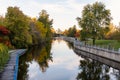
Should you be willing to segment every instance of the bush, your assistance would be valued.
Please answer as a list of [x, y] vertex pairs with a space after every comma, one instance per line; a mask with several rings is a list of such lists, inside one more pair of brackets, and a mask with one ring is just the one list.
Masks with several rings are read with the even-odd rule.
[[7, 62], [9, 58], [9, 55], [7, 46], [3, 45], [4, 44], [0, 44], [0, 72], [1, 70], [2, 72], [3, 68]]

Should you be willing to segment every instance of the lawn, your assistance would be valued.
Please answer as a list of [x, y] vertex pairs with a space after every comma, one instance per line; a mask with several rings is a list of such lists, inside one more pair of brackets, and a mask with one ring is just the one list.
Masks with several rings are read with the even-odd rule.
[[[113, 48], [115, 48], [115, 50], [118, 50], [120, 47], [120, 41], [114, 40], [96, 40], [95, 44], [97, 45], [104, 46], [109, 46]], [[92, 40], [87, 42], [89, 43], [87, 44], [92, 44]]]

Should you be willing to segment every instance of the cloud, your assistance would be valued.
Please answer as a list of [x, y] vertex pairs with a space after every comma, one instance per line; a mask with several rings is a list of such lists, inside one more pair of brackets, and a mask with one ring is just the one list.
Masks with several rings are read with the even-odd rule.
[[0, 4], [1, 6], [0, 10], [0, 14], [4, 15], [6, 12], [8, 6], [16, 6], [20, 7], [20, 8], [25, 14], [29, 16], [34, 17], [38, 16], [40, 11], [43, 9], [47, 10], [47, 11], [50, 16], [50, 18], [53, 18], [54, 20], [54, 21], [53, 25], [55, 29], [59, 29], [57, 28], [63, 29], [63, 30], [73, 26], [73, 25], [77, 25], [76, 17], [81, 17], [81, 13], [83, 9], [83, 7], [89, 3], [91, 4], [97, 1], [101, 1], [101, 2], [105, 3], [106, 7], [111, 10], [111, 14], [113, 18], [113, 22], [117, 25], [120, 20], [119, 13], [120, 15], [119, 6], [120, 1], [118, 0], [119, 1], [107, 0], [85, 0], [87, 1], [79, 0], [52, 0], [54, 1], [44, 0], [46, 1], [41, 0], [37, 1], [38, 0], [28, 0], [30, 1], [24, 0], [24, 2], [23, 4], [23, 0], [9, 0], [11, 1], [5, 0], [0, 0]]
[[120, 21], [120, 9], [119, 11], [120, 3], [119, 5], [120, 1], [120, 0], [115, 1], [113, 0], [109, 0], [107, 4], [106, 2], [107, 8], [111, 10], [111, 16], [113, 17], [113, 21], [112, 22], [118, 26]]

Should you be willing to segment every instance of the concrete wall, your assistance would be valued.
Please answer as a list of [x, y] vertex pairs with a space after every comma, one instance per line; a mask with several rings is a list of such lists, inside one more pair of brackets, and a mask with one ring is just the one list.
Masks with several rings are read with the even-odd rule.
[[115, 61], [120, 62], [120, 52], [114, 51], [115, 50], [110, 50], [102, 48], [97, 48], [96, 46], [96, 48], [93, 46], [87, 46], [83, 43], [79, 41], [72, 37], [64, 37], [63, 39], [71, 43], [74, 43], [74, 48], [79, 50], [82, 51], [93, 54], [99, 56], [110, 59]]
[[91, 53], [95, 55], [96, 55], [110, 59], [116, 61], [120, 62], [120, 54], [108, 51], [104, 50], [100, 50], [95, 48], [92, 48], [84, 46], [74, 46], [76, 50], [77, 49], [90, 53]]
[[107, 65], [112, 67], [116, 69], [119, 69], [120, 71], [120, 63], [109, 59], [98, 56], [91, 53], [86, 53], [88, 52], [81, 51], [78, 49], [74, 49], [74, 51], [77, 55], [82, 56], [88, 57], [92, 59], [96, 60]]

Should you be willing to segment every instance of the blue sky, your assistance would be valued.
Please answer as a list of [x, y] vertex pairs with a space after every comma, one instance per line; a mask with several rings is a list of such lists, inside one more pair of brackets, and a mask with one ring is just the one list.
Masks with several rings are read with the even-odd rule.
[[113, 0], [0, 0], [0, 15], [5, 15], [5, 14], [7, 11], [7, 7], [10, 6], [16, 6], [20, 8], [24, 13], [25, 14], [31, 17], [38, 17], [39, 12], [43, 9], [47, 10], [47, 11], [50, 16], [50, 18], [54, 19], [54, 21], [53, 25], [56, 30], [59, 28], [62, 30], [67, 29], [70, 27], [74, 26], [72, 25], [77, 25], [78, 28], [77, 20], [76, 22], [76, 17], [81, 17], [81, 13], [83, 9], [84, 6], [88, 4], [91, 4], [97, 1], [99, 1], [103, 2], [106, 6], [106, 8], [111, 10], [111, 15], [113, 18], [112, 22], [117, 26], [120, 21], [120, 8], [119, 10], [120, 4], [119, 6], [120, 0], [115, 0], [117, 1]]

